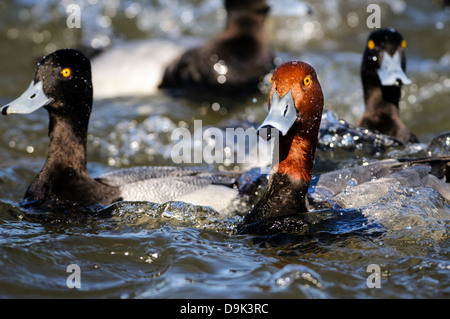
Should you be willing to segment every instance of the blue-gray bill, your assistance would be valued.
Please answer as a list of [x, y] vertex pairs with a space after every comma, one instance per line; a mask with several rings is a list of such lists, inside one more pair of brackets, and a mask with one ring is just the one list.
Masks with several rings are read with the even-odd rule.
[[35, 84], [33, 80], [28, 88], [20, 97], [4, 106], [0, 108], [2, 115], [15, 114], [26, 114], [31, 113], [40, 108], [50, 103], [52, 98], [47, 97], [43, 90], [43, 85], [41, 80]]
[[267, 141], [271, 139], [272, 128], [277, 129], [283, 136], [286, 135], [289, 130], [297, 119], [298, 117], [298, 111], [295, 106], [294, 101], [291, 90], [281, 98], [275, 90], [272, 96], [272, 100], [271, 107], [269, 113], [264, 121], [258, 129], [257, 134], [262, 138]]

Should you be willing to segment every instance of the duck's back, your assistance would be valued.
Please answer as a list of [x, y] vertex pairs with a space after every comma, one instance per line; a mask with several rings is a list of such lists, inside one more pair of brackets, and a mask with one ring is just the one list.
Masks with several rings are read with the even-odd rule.
[[196, 205], [209, 206], [224, 214], [228, 213], [227, 209], [238, 196], [238, 190], [233, 186], [237, 183], [240, 173], [236, 172], [220, 172], [207, 169], [199, 168], [167, 167], [134, 167], [110, 172], [102, 175], [97, 178], [98, 181], [119, 188], [121, 191], [122, 200], [129, 201], [150, 201], [158, 203], [164, 203], [168, 201], [184, 201]]
[[218, 90], [222, 92], [253, 92], [258, 88], [258, 84], [266, 74], [272, 70], [273, 66], [273, 58], [271, 52], [252, 37], [243, 36], [226, 39], [222, 39], [211, 41], [201, 47], [187, 51], [174, 62], [170, 64], [165, 71], [160, 88], [180, 88]]

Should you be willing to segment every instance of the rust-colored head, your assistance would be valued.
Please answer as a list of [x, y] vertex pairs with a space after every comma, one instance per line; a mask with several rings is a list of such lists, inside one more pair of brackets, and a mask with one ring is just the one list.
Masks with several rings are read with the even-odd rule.
[[271, 107], [273, 95], [275, 91], [280, 98], [284, 97], [290, 90], [293, 97], [294, 104], [298, 112], [298, 120], [310, 122], [309, 120], [318, 121], [320, 125], [320, 117], [317, 120], [316, 116], [321, 116], [323, 105], [323, 93], [314, 68], [310, 65], [301, 61], [291, 61], [283, 64], [278, 67], [273, 74], [272, 80], [273, 82], [269, 97], [269, 111]]
[[274, 167], [278, 172], [289, 175], [294, 178], [309, 181], [311, 177], [315, 151], [323, 108], [323, 94], [314, 68], [305, 62], [293, 61], [280, 65], [275, 71], [272, 78], [273, 82], [269, 98], [269, 114], [260, 128], [274, 128], [281, 132], [279, 147], [279, 164]]

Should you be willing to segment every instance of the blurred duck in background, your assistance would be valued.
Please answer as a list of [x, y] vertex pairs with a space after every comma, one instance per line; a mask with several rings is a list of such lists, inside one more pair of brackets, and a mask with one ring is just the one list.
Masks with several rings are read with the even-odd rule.
[[160, 88], [181, 89], [187, 92], [197, 92], [217, 94], [247, 95], [258, 91], [258, 84], [264, 76], [274, 69], [274, 58], [271, 50], [264, 41], [264, 23], [270, 9], [265, 0], [249, 0], [245, 1], [235, 0], [225, 0], [225, 6], [227, 13], [226, 25], [224, 31], [216, 38], [209, 41], [203, 45], [187, 51], [166, 68]]
[[264, 23], [270, 9], [265, 0], [224, 0], [224, 5], [227, 12], [226, 24], [223, 32], [215, 38], [205, 42], [201, 39], [189, 37], [176, 38], [160, 38], [140, 40], [117, 44], [92, 58], [92, 66], [93, 82], [95, 89], [93, 98], [111, 98], [123, 96], [134, 96], [155, 94], [160, 89], [169, 89], [172, 94], [201, 98], [203, 94], [210, 95], [234, 95], [239, 94], [246, 95], [251, 93], [258, 92], [258, 84], [266, 74], [270, 73], [274, 67], [272, 51], [264, 41]]
[[417, 138], [406, 126], [400, 118], [399, 111], [399, 103], [402, 85], [408, 85], [412, 83], [410, 79], [406, 76], [406, 59], [404, 50], [406, 46], [406, 42], [400, 33], [394, 29], [390, 28], [383, 28], [372, 32], [368, 38], [363, 56], [361, 68], [361, 77], [363, 86], [365, 103], [366, 107], [363, 116], [356, 124], [356, 126], [368, 128], [393, 137], [404, 143], [415, 143], [419, 142]]

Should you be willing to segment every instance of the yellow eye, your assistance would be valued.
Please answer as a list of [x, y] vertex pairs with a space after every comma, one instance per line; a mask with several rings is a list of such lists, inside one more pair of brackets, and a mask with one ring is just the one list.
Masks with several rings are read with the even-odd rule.
[[63, 76], [63, 77], [67, 77], [66, 78], [70, 76], [71, 74], [71, 70], [68, 68], [66, 68], [62, 70], [61, 73]]
[[405, 40], [402, 40], [401, 45], [402, 48], [405, 48], [406, 46], [407, 45]]
[[373, 40], [369, 40], [367, 44], [368, 48], [371, 50], [373, 50], [375, 48], [375, 44]]
[[305, 86], [309, 86], [311, 82], [311, 80], [310, 76], [306, 76], [303, 81], [303, 82]]
[[273, 74], [270, 79], [270, 82], [273, 83]]

